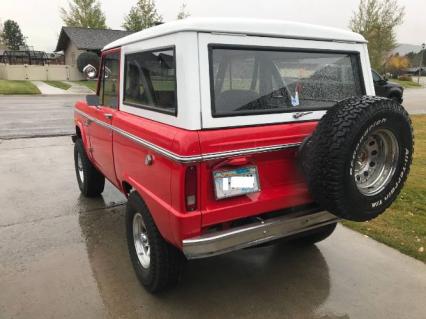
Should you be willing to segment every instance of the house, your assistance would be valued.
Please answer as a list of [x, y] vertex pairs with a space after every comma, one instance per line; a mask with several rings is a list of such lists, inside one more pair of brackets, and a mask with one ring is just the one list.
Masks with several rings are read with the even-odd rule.
[[[403, 71], [407, 74], [414, 75], [419, 75], [420, 68], [419, 67], [415, 67], [413, 68], [409, 68]], [[426, 67], [422, 67], [421, 70], [421, 75], [424, 76], [426, 75]]]
[[78, 55], [83, 52], [90, 51], [98, 54], [104, 46], [118, 39], [133, 33], [132, 31], [115, 30], [107, 29], [96, 29], [76, 27], [62, 27], [55, 51], [55, 52], [64, 51], [65, 64], [76, 68]]

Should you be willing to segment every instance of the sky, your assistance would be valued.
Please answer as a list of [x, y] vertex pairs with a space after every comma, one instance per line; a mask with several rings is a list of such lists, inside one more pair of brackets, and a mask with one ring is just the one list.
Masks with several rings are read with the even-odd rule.
[[[187, 9], [193, 17], [243, 17], [286, 20], [316, 24], [347, 29], [350, 18], [358, 6], [359, 0], [262, 0], [186, 0]], [[28, 44], [38, 50], [43, 50], [49, 52], [54, 50], [61, 28], [63, 24], [59, 14], [59, 8], [67, 6], [68, 0], [0, 0], [0, 21], [11, 19], [17, 21], [27, 39]], [[426, 41], [426, 21], [425, 17], [426, 7], [426, 0], [399, 0], [400, 4], [406, 7], [405, 23], [397, 28], [397, 39], [399, 43], [418, 45]], [[100, 0], [102, 8], [106, 15], [108, 28], [121, 29], [124, 17], [137, 0]], [[157, 9], [165, 21], [175, 20], [183, 0], [155, 0]]]

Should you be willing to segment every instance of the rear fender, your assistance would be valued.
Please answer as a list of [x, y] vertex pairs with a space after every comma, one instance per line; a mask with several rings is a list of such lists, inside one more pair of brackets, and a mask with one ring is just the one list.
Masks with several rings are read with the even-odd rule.
[[[172, 208], [169, 203], [166, 202], [151, 192], [145, 187], [140, 183], [136, 182], [132, 177], [126, 176], [124, 182], [131, 186], [132, 189], [137, 192], [148, 208], [151, 215], [160, 233], [163, 237], [167, 241], [179, 247], [182, 244], [175, 240], [175, 237], [173, 231], [170, 226], [170, 222], [169, 215]], [[125, 185], [122, 181], [120, 185]]]

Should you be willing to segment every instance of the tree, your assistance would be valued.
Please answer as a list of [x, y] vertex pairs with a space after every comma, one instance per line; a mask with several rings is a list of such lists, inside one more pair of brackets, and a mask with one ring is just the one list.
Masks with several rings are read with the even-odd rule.
[[106, 29], [106, 19], [105, 15], [101, 9], [100, 3], [96, 0], [72, 0], [73, 2], [69, 2], [69, 10], [63, 9], [65, 8], [60, 8], [61, 17], [66, 26], [92, 28]]
[[387, 69], [392, 73], [396, 75], [400, 75], [403, 70], [408, 68], [410, 66], [410, 62], [408, 58], [405, 56], [401, 56], [397, 53], [393, 55], [392, 55], [387, 62]]
[[417, 67], [420, 65], [420, 61], [423, 57], [423, 60], [421, 64], [424, 66], [426, 66], [426, 50], [422, 50], [418, 52], [411, 52], [406, 55], [406, 56], [410, 62], [411, 66], [413, 67]]
[[177, 19], [180, 20], [187, 18], [191, 15], [190, 13], [186, 11], [186, 7], [187, 7], [186, 3], [183, 3], [177, 16]]
[[0, 49], [2, 49], [6, 48], [3, 42], [3, 24], [1, 20], [0, 21]]
[[373, 68], [381, 69], [388, 53], [397, 46], [395, 28], [403, 23], [404, 13], [404, 7], [398, 5], [398, 0], [361, 0], [358, 9], [351, 18], [349, 26], [353, 31], [361, 34], [369, 41], [368, 45], [371, 63]]
[[129, 31], [139, 31], [156, 25], [162, 22], [162, 17], [158, 14], [153, 0], [138, 0], [135, 6], [132, 7], [129, 13], [125, 18], [124, 22], [122, 27]]
[[17, 22], [16, 22], [12, 20], [6, 20], [3, 26], [3, 30], [1, 34], [2, 41], [3, 43], [8, 49], [13, 50], [19, 50], [20, 46], [24, 46], [25, 44], [25, 39]]

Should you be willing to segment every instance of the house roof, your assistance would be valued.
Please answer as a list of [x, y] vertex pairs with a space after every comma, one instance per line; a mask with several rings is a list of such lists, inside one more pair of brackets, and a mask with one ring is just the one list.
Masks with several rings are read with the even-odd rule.
[[339, 41], [365, 43], [366, 41], [362, 35], [347, 30], [315, 25], [293, 22], [278, 20], [268, 20], [237, 18], [188, 18], [181, 20], [165, 23], [158, 26], [152, 27], [125, 37], [111, 43], [104, 47], [104, 50], [125, 45], [147, 39], [180, 32], [191, 31], [212, 33], [210, 32], [264, 36], [300, 39], [305, 39], [335, 41]]
[[100, 50], [106, 45], [111, 42], [131, 34], [134, 32], [130, 31], [117, 30], [105, 29], [96, 29], [76, 27], [62, 27], [61, 31], [55, 51], [55, 52], [65, 50], [69, 41], [71, 41], [75, 44], [78, 49], [87, 50]]

